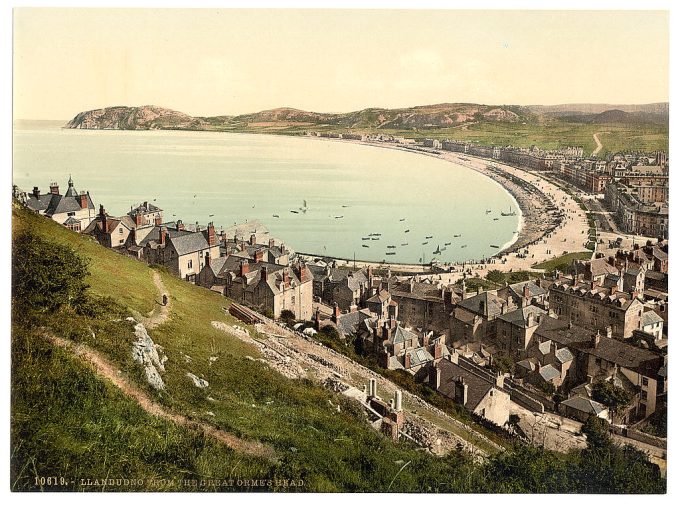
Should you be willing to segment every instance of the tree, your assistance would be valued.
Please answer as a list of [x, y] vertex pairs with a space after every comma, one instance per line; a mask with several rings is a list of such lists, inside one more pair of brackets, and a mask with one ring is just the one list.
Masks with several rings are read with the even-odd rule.
[[74, 250], [68, 246], [48, 241], [31, 232], [23, 232], [14, 238], [12, 249], [12, 296], [14, 306], [48, 312], [52, 312], [65, 305], [76, 308], [87, 301], [86, 291], [88, 287], [85, 281], [88, 271], [88, 262], [76, 254]]
[[620, 408], [629, 404], [632, 398], [630, 393], [624, 389], [616, 385], [609, 381], [598, 381], [593, 385], [592, 394], [594, 400], [610, 408], [614, 414], [620, 410]]
[[611, 439], [609, 433], [609, 424], [604, 419], [591, 415], [581, 429], [581, 433], [587, 437], [588, 448], [599, 448], [608, 447], [611, 443]]
[[504, 274], [500, 271], [496, 269], [489, 271], [486, 276], [487, 280], [496, 284], [500, 284], [504, 283], [505, 279], [505, 278]]
[[291, 311], [287, 309], [285, 309], [281, 311], [280, 318], [285, 324], [289, 325], [289, 326], [293, 324], [295, 320], [295, 314]]

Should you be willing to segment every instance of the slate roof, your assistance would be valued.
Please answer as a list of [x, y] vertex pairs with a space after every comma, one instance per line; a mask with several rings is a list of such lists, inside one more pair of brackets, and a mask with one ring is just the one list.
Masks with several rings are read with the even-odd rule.
[[408, 350], [405, 354], [409, 355], [410, 363], [411, 367], [420, 366], [425, 364], [434, 360], [434, 358], [428, 351], [425, 347], [419, 347], [414, 349]]
[[[82, 210], [78, 196], [71, 196], [51, 195], [52, 197], [46, 210], [45, 214], [49, 216], [56, 214], [71, 212], [76, 212]], [[94, 205], [90, 196], [87, 193], [87, 199], [88, 209], [94, 209]]]
[[37, 199], [34, 194], [30, 193], [28, 196], [27, 205], [31, 210], [36, 211], [45, 211], [48, 207], [54, 195], [50, 194], [46, 194], [40, 195]]
[[607, 410], [605, 406], [593, 400], [580, 396], [574, 396], [560, 403], [566, 406], [589, 414], [598, 415], [603, 412]]
[[[401, 297], [443, 303], [443, 299], [440, 288], [430, 283], [422, 282], [413, 282], [412, 284], [408, 281], [397, 281], [396, 279], [388, 283], [388, 288], [392, 296], [396, 298]], [[459, 298], [454, 294], [452, 298], [454, 302]]]
[[647, 311], [642, 313], [641, 323], [643, 328], [657, 323], [663, 323], [663, 319], [654, 311]]
[[544, 295], [547, 293], [546, 290], [536, 284], [536, 282], [530, 280], [509, 285], [508, 287], [516, 296], [520, 297], [524, 297], [524, 290], [525, 286], [528, 287], [530, 296], [533, 297]]
[[367, 300], [367, 302], [378, 303], [382, 303], [386, 301], [390, 298], [390, 294], [388, 291], [382, 290], [381, 291], [372, 297]]
[[450, 398], [455, 398], [454, 380], [458, 377], [462, 377], [468, 386], [467, 401], [464, 406], [470, 410], [474, 410], [481, 401], [495, 385], [477, 375], [448, 360], [442, 360], [435, 366], [441, 371], [439, 392]]
[[345, 336], [355, 334], [358, 330], [362, 322], [368, 319], [372, 319], [373, 316], [368, 309], [363, 309], [358, 311], [346, 313], [339, 316], [336, 324], [340, 333]]
[[535, 358], [529, 358], [520, 361], [516, 363], [516, 365], [525, 369], [529, 371], [533, 371], [536, 362]]
[[592, 286], [590, 282], [585, 282], [577, 281], [575, 286], [570, 278], [564, 278], [563, 279], [554, 281], [550, 289], [553, 290], [585, 298], [588, 297], [599, 301], [608, 305], [615, 309], [626, 310], [635, 302], [636, 298], [634, 298], [628, 293], [618, 291], [611, 295], [611, 289], [598, 286]]
[[210, 258], [210, 264], [209, 266], [215, 276], [219, 275], [227, 260], [227, 256], [221, 256], [223, 257]]
[[564, 347], [559, 349], [555, 352], [555, 356], [558, 361], [563, 364], [573, 360], [574, 358], [573, 354], [571, 352], [568, 348]]
[[501, 308], [506, 302], [493, 293], [487, 291], [482, 293], [458, 302], [458, 306], [463, 308], [469, 311], [487, 318], [501, 316]]
[[560, 377], [560, 373], [554, 366], [549, 364], [544, 366], [540, 368], [538, 372], [541, 377], [547, 382], [548, 382], [556, 378]]
[[206, 238], [202, 232], [195, 232], [168, 238], [180, 256], [193, 253], [197, 251], [208, 249], [210, 247]]
[[663, 360], [659, 355], [649, 350], [633, 346], [618, 340], [601, 335], [598, 347], [592, 347], [591, 338], [594, 334], [594, 330], [573, 325], [570, 329], [566, 321], [556, 319], [548, 317], [544, 319], [536, 330], [535, 335], [551, 340], [563, 346], [567, 346], [574, 353], [583, 352], [651, 377], [657, 374]]
[[144, 202], [132, 210], [128, 214], [129, 216], [133, 216], [138, 213], [141, 214], [153, 213], [162, 211], [162, 209], [153, 204], [146, 202]]
[[544, 355], [546, 355], [550, 353], [551, 344], [551, 340], [546, 340], [538, 345], [539, 352], [540, 352]]
[[516, 326], [523, 328], [527, 328], [527, 318], [531, 313], [535, 319], [539, 320], [544, 317], [547, 317], [547, 312], [539, 307], [532, 305], [527, 306], [499, 315], [499, 319], [510, 323]]
[[396, 330], [393, 333], [390, 339], [390, 342], [395, 345], [399, 343], [402, 343], [408, 340], [415, 338], [417, 339], [417, 335], [407, 330], [400, 326], [397, 326]]
[[[590, 271], [592, 276], [595, 277], [611, 273], [618, 274], [618, 269], [614, 266], [609, 264], [606, 258], [598, 258], [587, 262], [582, 263], [585, 265], [590, 264]], [[581, 269], [577, 266], [577, 273], [585, 273]]]

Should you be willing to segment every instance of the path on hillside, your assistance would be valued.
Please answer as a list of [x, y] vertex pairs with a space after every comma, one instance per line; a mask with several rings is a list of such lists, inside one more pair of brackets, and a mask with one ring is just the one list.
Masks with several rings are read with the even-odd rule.
[[[150, 312], [148, 317], [142, 318], [142, 324], [148, 329], [153, 329], [166, 322], [169, 318], [169, 314], [172, 304], [171, 298], [162, 281], [160, 274], [156, 270], [153, 273], [153, 281], [159, 292], [160, 297], [160, 301], [155, 301], [158, 305]], [[167, 295], [167, 304], [163, 305], [162, 301], [163, 295]]]
[[235, 451], [253, 456], [274, 459], [275, 453], [273, 448], [257, 442], [244, 440], [230, 433], [226, 432], [204, 422], [192, 420], [184, 415], [173, 413], [152, 399], [142, 390], [126, 378], [102, 355], [84, 344], [76, 344], [68, 340], [56, 336], [44, 331], [44, 337], [53, 344], [71, 352], [77, 357], [93, 366], [95, 373], [111, 382], [117, 387], [128, 397], [133, 400], [148, 414], [167, 420], [177, 425], [200, 431], [204, 434], [223, 443]]
[[599, 133], [607, 133], [605, 132], [599, 132], [593, 134], [593, 138], [595, 142], [597, 147], [596, 148], [592, 153], [593, 157], [599, 153], [603, 146], [598, 136]]

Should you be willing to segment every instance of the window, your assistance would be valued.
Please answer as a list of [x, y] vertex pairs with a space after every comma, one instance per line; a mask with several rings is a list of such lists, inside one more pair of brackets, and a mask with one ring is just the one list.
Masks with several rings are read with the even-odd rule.
[[74, 212], [69, 212], [68, 211], [67, 216], [75, 216], [76, 213]]
[[189, 261], [188, 259], [188, 263], [187, 267], [190, 269], [193, 268], [193, 264], [191, 258]]
[[644, 386], [648, 386], [648, 378], [643, 376], [642, 379], [642, 385]]
[[119, 234], [123, 234], [123, 228], [119, 228]]

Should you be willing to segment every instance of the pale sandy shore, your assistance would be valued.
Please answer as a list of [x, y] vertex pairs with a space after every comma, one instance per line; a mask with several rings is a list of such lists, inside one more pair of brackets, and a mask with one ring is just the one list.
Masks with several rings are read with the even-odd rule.
[[[452, 264], [452, 273], [430, 274], [429, 266], [393, 263], [357, 261], [336, 258], [337, 265], [364, 267], [369, 265], [401, 272], [416, 273], [443, 282], [454, 282], [465, 274], [484, 277], [489, 270], [497, 269], [505, 272], [527, 270], [532, 270], [532, 265], [561, 256], [566, 253], [586, 251], [585, 245], [588, 239], [588, 223], [585, 213], [574, 199], [562, 189], [542, 178], [538, 172], [530, 172], [492, 160], [449, 152], [433, 153], [410, 149], [396, 144], [328, 139], [318, 140], [350, 142], [384, 148], [396, 149], [439, 158], [478, 171], [502, 185], [516, 200], [522, 212], [521, 227], [514, 243], [510, 244], [494, 258], [484, 261], [469, 261], [462, 264]], [[309, 255], [308, 260], [316, 257]], [[555, 209], [550, 213], [549, 207]]]

